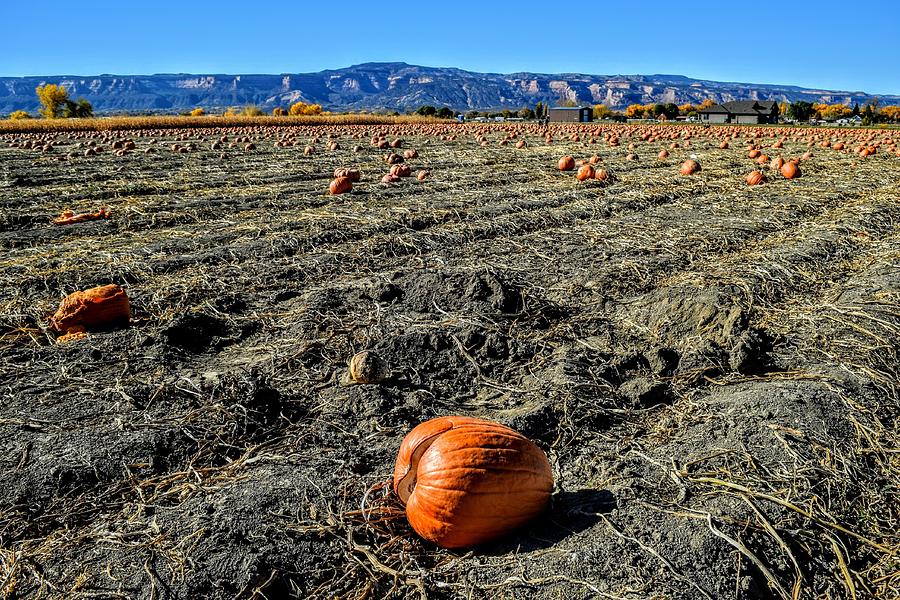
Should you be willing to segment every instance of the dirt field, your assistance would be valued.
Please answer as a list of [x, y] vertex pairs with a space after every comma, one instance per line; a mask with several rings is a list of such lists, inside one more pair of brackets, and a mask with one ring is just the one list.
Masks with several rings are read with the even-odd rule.
[[[1, 135], [0, 145], [0, 596], [10, 598], [827, 598], [900, 598], [900, 232], [900, 162], [897, 133], [630, 126], [554, 127], [552, 143], [529, 127], [426, 125]], [[531, 527], [488, 547], [455, 553], [417, 540], [387, 485], [399, 443], [422, 420], [448, 413], [485, 417], [510, 425], [536, 441], [550, 457], [558, 484], [549, 513]], [[47, 319], [69, 292], [109, 283], [125, 286], [135, 311], [132, 325], [57, 344]], [[770, 182], [750, 188], [743, 179], [754, 167], [747, 141], [773, 156], [798, 157], [810, 149], [799, 179], [788, 180], [766, 167]], [[383, 185], [385, 151], [369, 143], [375, 134], [419, 152], [406, 163], [431, 175]], [[366, 348], [388, 360], [393, 375], [382, 385], [343, 384], [348, 357]], [[583, 160], [597, 153], [611, 180], [579, 182], [556, 164], [565, 153]], [[328, 183], [337, 167], [357, 167], [364, 176], [349, 195], [329, 196]], [[64, 210], [86, 211], [109, 206], [112, 218], [62, 227], [49, 222]], [[678, 165], [693, 154], [703, 171], [681, 177]], [[847, 140], [846, 152], [818, 146], [828, 136]], [[117, 157], [111, 145], [129, 138], [135, 151]], [[860, 140], [878, 151], [865, 158], [854, 151]], [[84, 157], [91, 139], [106, 151]]]

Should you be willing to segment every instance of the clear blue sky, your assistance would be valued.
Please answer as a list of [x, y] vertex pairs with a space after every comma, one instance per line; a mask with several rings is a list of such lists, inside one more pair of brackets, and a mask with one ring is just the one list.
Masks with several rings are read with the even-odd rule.
[[363, 62], [398, 61], [430, 66], [453, 66], [476, 71], [578, 72], [596, 74], [678, 74], [710, 80], [790, 84], [830, 89], [900, 94], [900, 0], [776, 2], [706, 0], [695, 2], [645, 0], [609, 2], [520, 1], [494, 5], [474, 1], [340, 2], [273, 0], [204, 2], [197, 0], [39, 1], [9, 0], [0, 10], [0, 76], [175, 73], [295, 73], [342, 67]]

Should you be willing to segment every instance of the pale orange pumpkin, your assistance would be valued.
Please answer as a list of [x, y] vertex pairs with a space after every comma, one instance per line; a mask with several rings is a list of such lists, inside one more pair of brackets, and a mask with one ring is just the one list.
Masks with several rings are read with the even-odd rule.
[[701, 167], [699, 163], [694, 160], [690, 159], [683, 162], [680, 168], [680, 174], [683, 175], [688, 176], [700, 171]]
[[411, 176], [412, 172], [411, 168], [407, 165], [403, 164], [399, 164], [391, 166], [389, 173], [397, 177], [406, 177]]
[[334, 178], [346, 177], [352, 182], [359, 182], [361, 179], [361, 173], [358, 169], [350, 168], [339, 168], [334, 171]]
[[434, 418], [417, 426], [406, 436], [400, 447], [395, 467], [393, 485], [394, 491], [406, 506], [407, 519], [414, 530], [423, 538], [445, 548], [459, 548], [473, 546], [499, 538], [522, 526], [546, 510], [553, 487], [552, 470], [544, 452], [520, 433], [494, 422], [462, 416]]

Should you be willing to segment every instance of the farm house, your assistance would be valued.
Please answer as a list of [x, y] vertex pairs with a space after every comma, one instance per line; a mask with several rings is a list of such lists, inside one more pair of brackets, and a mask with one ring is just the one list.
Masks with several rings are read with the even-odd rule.
[[774, 101], [733, 101], [715, 105], [700, 111], [700, 121], [706, 123], [766, 124], [776, 123], [779, 114], [778, 103]]
[[549, 109], [548, 116], [550, 122], [591, 122], [593, 119], [593, 109], [590, 107], [553, 107]]

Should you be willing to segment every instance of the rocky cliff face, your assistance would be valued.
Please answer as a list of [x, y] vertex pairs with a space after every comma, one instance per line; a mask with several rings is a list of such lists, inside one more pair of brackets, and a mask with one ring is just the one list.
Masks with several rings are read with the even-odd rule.
[[[447, 106], [459, 110], [532, 107], [538, 101], [555, 103], [561, 99], [587, 104], [601, 103], [618, 110], [632, 103], [699, 103], [708, 98], [718, 102], [746, 99], [823, 102], [863, 103], [874, 97], [866, 93], [814, 90], [791, 86], [713, 82], [672, 75], [627, 75], [542, 74], [528, 73], [500, 74], [476, 73], [453, 68], [434, 68], [395, 63], [368, 63], [342, 69], [303, 74], [259, 75], [219, 75], [165, 74], [141, 76], [100, 75], [89, 77], [60, 76], [0, 78], [0, 114], [18, 110], [34, 111], [37, 107], [34, 88], [43, 83], [59, 83], [69, 89], [71, 97], [86, 97], [98, 112], [178, 112], [200, 106], [210, 110], [253, 104], [269, 109], [299, 101], [318, 103], [331, 110], [382, 109], [404, 111], [424, 105]], [[900, 96], [880, 96], [881, 103], [900, 103]]]

